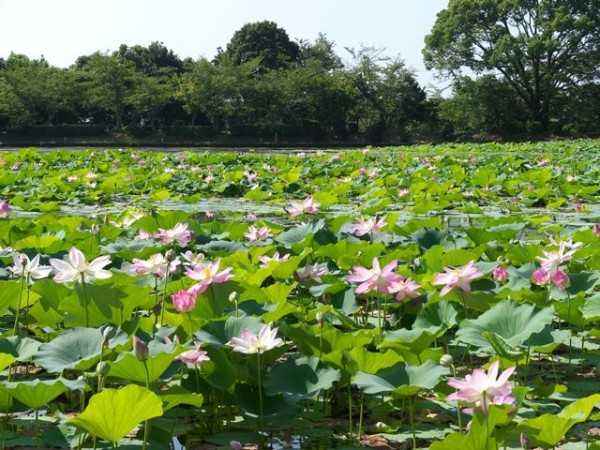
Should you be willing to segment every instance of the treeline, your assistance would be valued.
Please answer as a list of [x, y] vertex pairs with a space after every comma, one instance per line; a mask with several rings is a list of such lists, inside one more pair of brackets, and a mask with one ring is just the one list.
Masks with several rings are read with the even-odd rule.
[[441, 135], [452, 138], [476, 134], [501, 134], [546, 131], [558, 132], [569, 131], [591, 132], [600, 130], [600, 85], [589, 83], [564, 93], [553, 105], [552, 120], [539, 123], [505, 78], [488, 75], [477, 78], [459, 77], [454, 80], [452, 96], [428, 95], [401, 59], [385, 57], [381, 50], [365, 47], [347, 50], [345, 64], [325, 35], [321, 35], [313, 42], [291, 40], [285, 31], [270, 21], [244, 25], [214, 59], [182, 59], [160, 42], [155, 42], [147, 47], [123, 45], [112, 53], [96, 53], [79, 57], [70, 68], [52, 67], [47, 61], [14, 54], [0, 62], [0, 131], [28, 135], [71, 136], [93, 135], [108, 132], [126, 132], [137, 137], [158, 132], [171, 136], [200, 138], [224, 134], [250, 138], [264, 137], [268, 138], [345, 139], [360, 133], [375, 143], [390, 137], [402, 139], [411, 135]]

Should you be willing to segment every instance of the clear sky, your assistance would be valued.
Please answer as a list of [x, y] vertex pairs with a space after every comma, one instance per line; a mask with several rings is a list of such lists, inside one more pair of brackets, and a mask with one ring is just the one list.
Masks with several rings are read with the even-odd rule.
[[12, 52], [24, 54], [32, 58], [38, 58], [43, 55], [50, 64], [61, 67], [69, 67], [78, 56], [90, 54], [96, 51], [114, 51], [121, 44], [146, 46], [155, 41], [159, 41], [183, 58], [214, 57], [219, 46], [225, 47], [234, 33], [246, 23], [267, 20], [273, 21], [286, 30], [291, 39], [314, 40], [320, 31], [336, 43], [336, 51], [344, 60], [349, 56], [344, 47], [357, 47], [361, 44], [386, 48], [385, 54], [391, 56], [400, 55], [417, 74], [418, 79], [423, 86], [434, 83], [433, 74], [427, 72], [423, 66], [421, 53], [425, 36], [431, 28], [438, 12], [447, 6], [449, 0], [300, 0], [13, 0], [0, 0], [0, 56], [5, 58]]

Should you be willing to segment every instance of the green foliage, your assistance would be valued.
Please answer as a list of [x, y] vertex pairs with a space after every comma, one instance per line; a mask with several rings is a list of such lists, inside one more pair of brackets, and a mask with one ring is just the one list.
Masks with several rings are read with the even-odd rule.
[[91, 398], [88, 407], [80, 414], [68, 421], [73, 424], [84, 429], [93, 435], [113, 443], [119, 441], [141, 422], [159, 416], [163, 414], [162, 402], [157, 395], [145, 388], [134, 385], [130, 385], [117, 389], [107, 389], [100, 393], [96, 394]]

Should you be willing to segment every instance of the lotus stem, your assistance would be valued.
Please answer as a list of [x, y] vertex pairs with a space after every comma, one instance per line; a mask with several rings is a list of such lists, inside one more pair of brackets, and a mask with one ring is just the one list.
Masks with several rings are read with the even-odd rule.
[[[149, 434], [149, 420], [144, 421], [144, 434], [142, 448], [144, 450], [146, 450]], [[150, 381], [149, 372], [147, 366], [147, 360], [144, 359], [142, 362], [145, 370], [146, 386], [147, 389], [150, 390]]]
[[89, 309], [87, 293], [87, 287], [84, 279], [84, 275], [82, 272], [81, 276], [81, 280], [82, 292], [85, 310], [85, 327], [88, 328], [89, 326]]
[[164, 322], [165, 301], [166, 295], [167, 286], [169, 277], [168, 274], [168, 265], [167, 268], [167, 272], [165, 275], [164, 283], [161, 302], [161, 310], [160, 325], [163, 326]]
[[360, 446], [360, 444], [362, 435], [363, 423], [363, 417], [364, 397], [364, 392], [361, 391], [360, 404], [359, 426], [358, 435], [358, 442]]
[[410, 401], [409, 402], [409, 420], [411, 429], [412, 437], [413, 450], [417, 448], [416, 435], [414, 419], [414, 401], [415, 399], [411, 397]]
[[20, 282], [18, 299], [17, 300], [17, 306], [15, 314], [15, 321], [13, 329], [13, 335], [16, 336], [18, 332], [18, 327], [20, 311], [21, 300], [23, 288], [24, 281], [24, 276], [25, 268], [23, 268], [22, 274]]
[[260, 350], [257, 353], [257, 378], [258, 382], [259, 404], [259, 427], [262, 429], [264, 426], [264, 410], [262, 392], [261, 366], [260, 357]]

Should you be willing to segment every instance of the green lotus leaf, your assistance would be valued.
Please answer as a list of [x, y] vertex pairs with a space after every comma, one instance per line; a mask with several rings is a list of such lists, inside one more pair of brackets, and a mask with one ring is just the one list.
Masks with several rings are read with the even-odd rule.
[[[484, 337], [483, 332], [494, 333], [504, 339], [509, 346], [514, 347], [527, 345], [536, 334], [540, 334], [551, 324], [554, 314], [553, 309], [549, 307], [540, 309], [532, 305], [522, 305], [511, 300], [506, 300], [499, 303], [473, 320], [463, 320], [456, 335], [458, 340], [485, 350], [491, 350], [490, 342]], [[535, 345], [544, 345], [551, 342], [551, 334], [547, 333], [550, 339], [547, 343], [536, 340]]]
[[428, 389], [432, 389], [439, 383], [442, 378], [450, 373], [449, 369], [441, 366], [432, 361], [428, 361], [424, 364], [419, 366], [414, 366], [403, 362], [399, 363], [394, 366], [381, 370], [374, 374], [370, 374], [363, 372], [359, 372], [354, 376], [352, 382], [367, 394], [377, 394], [387, 392], [392, 392], [397, 395], [404, 396], [414, 395], [421, 390]]
[[584, 421], [589, 417], [594, 407], [600, 407], [600, 394], [596, 394], [572, 402], [557, 415], [553, 414], [544, 414], [538, 417], [531, 419], [525, 419], [518, 424], [518, 430], [527, 434], [532, 445], [541, 446], [545, 448], [554, 447], [565, 438], [566, 433], [575, 425]]
[[[103, 344], [104, 338], [100, 329], [92, 328], [76, 328], [71, 330], [66, 331], [48, 343], [42, 344], [34, 358], [35, 363], [47, 370], [49, 372], [57, 373], [67, 369], [71, 369], [83, 371], [89, 369], [95, 365], [99, 359]], [[126, 333], [119, 331], [108, 343], [109, 348], [113, 348], [128, 341], [129, 337]]]
[[167, 390], [161, 390], [158, 394], [163, 404], [163, 410], [166, 411], [178, 405], [186, 405], [193, 406], [197, 408], [201, 408], [203, 401], [203, 396], [197, 393], [193, 393], [179, 386], [170, 386]]
[[73, 381], [60, 378], [51, 380], [43, 380], [39, 379], [27, 381], [9, 382], [4, 382], [4, 388], [18, 401], [33, 409], [37, 410], [48, 404], [57, 397], [68, 390], [72, 390], [83, 389], [84, 385], [84, 381]]
[[152, 418], [162, 416], [163, 412], [161, 398], [147, 389], [133, 384], [117, 389], [107, 389], [91, 397], [90, 401], [87, 407], [82, 413], [67, 421], [84, 429], [93, 435], [111, 442], [117, 442], [125, 436], [134, 428], [142, 422]]
[[[140, 361], [133, 353], [125, 353], [112, 364], [108, 375], [120, 378], [141, 383], [146, 383], [146, 369], [144, 366], [144, 361]], [[152, 383], [161, 377], [167, 370], [174, 361], [177, 353], [173, 347], [170, 351], [158, 351], [154, 340], [149, 344], [150, 354], [147, 360], [145, 361], [148, 372], [149, 382]]]
[[285, 396], [300, 397], [309, 397], [321, 390], [332, 388], [333, 383], [340, 380], [341, 375], [340, 371], [320, 362], [318, 358], [307, 356], [292, 356], [282, 363], [275, 365], [271, 370], [265, 382], [265, 386], [266, 392], [270, 395], [274, 395], [280, 393]]

